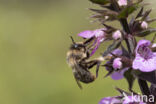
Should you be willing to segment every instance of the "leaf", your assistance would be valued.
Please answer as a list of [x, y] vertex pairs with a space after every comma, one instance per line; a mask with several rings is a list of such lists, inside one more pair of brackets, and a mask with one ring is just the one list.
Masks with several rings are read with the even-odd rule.
[[90, 8], [90, 10], [97, 13], [101, 14], [105, 15], [104, 14], [108, 16], [110, 15], [114, 15], [112, 16], [117, 15], [118, 15], [118, 13], [114, 11], [110, 10], [106, 10], [94, 9]]
[[[89, 9], [92, 11], [98, 13], [98, 14], [93, 15], [92, 18], [97, 18], [105, 20], [105, 19], [114, 19], [112, 20], [117, 19], [118, 13], [114, 11], [108, 10], [103, 10], [93, 9]], [[108, 18], [106, 18], [106, 17], [107, 17]]]
[[114, 9], [112, 5], [112, 4], [108, 5], [101, 5], [102, 8], [106, 8], [106, 9], [114, 11]]
[[107, 49], [103, 54], [102, 56], [105, 57], [106, 56], [111, 52], [119, 47], [121, 43], [121, 40], [117, 40], [119, 41], [114, 41]]
[[102, 14], [108, 11], [106, 10], [102, 10], [89, 8], [91, 11]]
[[143, 14], [142, 21], [146, 20], [146, 19], [149, 15], [152, 10], [151, 9], [147, 11]]
[[149, 23], [155, 22], [156, 20], [156, 18], [152, 18], [154, 19], [147, 19], [146, 21]]
[[151, 85], [150, 90], [151, 94], [155, 96], [156, 98], [156, 85], [152, 84]]
[[133, 16], [129, 23], [129, 27], [133, 32], [133, 26], [135, 22], [135, 18]]
[[137, 13], [136, 19], [142, 16], [143, 14], [143, 12], [144, 8], [142, 7], [138, 14]]
[[137, 3], [139, 3], [143, 2], [143, 0], [138, 0]]
[[91, 2], [97, 4], [104, 5], [110, 2], [109, 0], [90, 0]]
[[139, 37], [143, 37], [155, 32], [156, 32], [156, 28], [151, 28], [147, 29], [137, 33], [134, 34]]
[[135, 75], [138, 79], [139, 78], [143, 80], [145, 80], [153, 84], [156, 84], [156, 71], [148, 72], [132, 71], [134, 72], [132, 72], [134, 76]]
[[123, 94], [126, 94], [127, 96], [132, 95], [130, 93], [123, 90], [117, 87], [114, 88], [120, 93], [120, 94], [124, 96]]
[[[111, 75], [114, 71], [113, 67], [108, 65], [107, 64], [110, 64], [108, 63], [104, 65], [102, 65], [106, 67], [104, 68], [106, 68], [108, 72], [104, 77], [105, 78]], [[108, 60], [108, 62], [109, 62], [109, 61]]]
[[127, 7], [120, 12], [118, 16], [119, 19], [124, 18], [126, 18], [132, 13], [136, 10], [137, 10], [138, 6], [139, 8], [138, 4], [134, 4], [136, 5], [132, 5]]
[[135, 78], [131, 72], [131, 69], [130, 69], [124, 73], [124, 77], [125, 77], [128, 83], [130, 91], [131, 89], [132, 91], [133, 84], [135, 80]]
[[137, 43], [135, 37], [132, 37], [130, 34], [127, 38], [126, 43], [130, 43], [128, 44], [129, 46], [128, 45], [129, 49], [129, 52], [133, 54], [129, 54], [132, 55], [134, 54], [134, 51], [136, 47]]
[[116, 29], [117, 31], [117, 29], [113, 27], [103, 23], [103, 24], [107, 29], [105, 32], [108, 34], [112, 34], [112, 31], [113, 33]]
[[120, 9], [119, 5], [118, 4], [117, 0], [110, 0], [111, 4], [114, 9], [112, 10], [117, 11], [121, 10]]
[[147, 96], [151, 95], [148, 85], [146, 81], [147, 80], [143, 80], [139, 78], [138, 78], [138, 83], [141, 91], [143, 95], [147, 95]]
[[125, 49], [123, 45], [121, 45], [122, 52], [122, 56], [130, 57], [128, 51]]

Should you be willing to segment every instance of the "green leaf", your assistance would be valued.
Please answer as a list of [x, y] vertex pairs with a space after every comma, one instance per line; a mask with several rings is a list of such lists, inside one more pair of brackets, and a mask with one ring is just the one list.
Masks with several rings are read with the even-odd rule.
[[132, 89], [134, 81], [135, 81], [135, 77], [132, 75], [131, 70], [130, 68], [129, 70], [124, 73], [124, 77], [125, 77], [128, 83], [130, 91]]
[[153, 84], [156, 84], [156, 79], [155, 81], [156, 77], [156, 71], [148, 72], [142, 72], [138, 70], [137, 71], [133, 71], [133, 76], [134, 74], [137, 78], [141, 78], [139, 79], [145, 80]]
[[156, 21], [156, 18], [152, 18], [154, 19], [151, 19], [145, 20], [149, 23], [151, 23]]
[[152, 10], [151, 9], [147, 11], [146, 11], [143, 16], [142, 19], [142, 21], [146, 20], [147, 16], [148, 17]]
[[146, 30], [144, 30], [142, 31], [135, 34], [135, 35], [139, 37], [143, 37], [148, 35], [154, 32], [156, 32], [156, 28], [150, 28]]
[[115, 87], [115, 88], [120, 94], [124, 96], [123, 93], [124, 93], [129, 96], [132, 95], [130, 93], [121, 89], [117, 87]]
[[136, 19], [142, 16], [143, 14], [143, 12], [144, 8], [142, 7], [136, 17]]
[[136, 5], [129, 6], [125, 8], [119, 13], [118, 17], [119, 19], [124, 18], [126, 18], [136, 10], [137, 10], [138, 6], [139, 8], [138, 4], [134, 4]]
[[104, 5], [110, 2], [109, 0], [89, 0], [92, 2], [96, 4]]

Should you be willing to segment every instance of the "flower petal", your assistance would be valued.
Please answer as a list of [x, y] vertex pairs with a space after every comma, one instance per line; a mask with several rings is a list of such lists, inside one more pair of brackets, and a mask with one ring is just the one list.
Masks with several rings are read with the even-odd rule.
[[142, 100], [140, 96], [138, 95], [134, 95], [132, 96], [127, 96], [123, 99], [123, 103], [121, 104], [137, 104], [135, 103], [140, 104], [147, 104], [141, 101]]
[[130, 68], [125, 68], [120, 71], [117, 71], [112, 74], [111, 77], [113, 80], [119, 80], [125, 77], [124, 76], [125, 71], [126, 71]]
[[85, 30], [87, 31], [84, 31], [78, 34], [78, 36], [85, 38], [90, 38], [94, 36], [93, 32], [94, 34], [94, 32], [90, 30]]
[[156, 55], [155, 55], [150, 59], [146, 60], [143, 58], [139, 56], [136, 56], [136, 57], [133, 62], [133, 66], [132, 64], [133, 69], [138, 69], [143, 72], [150, 72], [156, 70]]
[[141, 24], [141, 28], [143, 29], [147, 29], [148, 27], [148, 23], [145, 21], [144, 20]]
[[121, 32], [118, 30], [114, 32], [112, 36], [113, 38], [113, 39], [117, 40], [121, 38], [122, 36]]
[[127, 4], [127, 0], [119, 0], [118, 2], [119, 6], [126, 6]]
[[98, 40], [100, 40], [100, 42], [103, 42], [105, 39], [105, 35], [107, 34], [103, 31], [107, 29], [103, 28], [101, 29], [96, 29], [93, 33]]
[[122, 65], [121, 58], [115, 58], [113, 61], [113, 68], [116, 69], [121, 69], [122, 67]]
[[121, 103], [121, 100], [116, 98], [117, 97], [106, 97], [102, 99], [101, 99], [99, 103], [100, 104], [117, 104]]
[[121, 56], [122, 54], [122, 50], [120, 49], [115, 49], [112, 53], [118, 56]]
[[96, 40], [95, 44], [94, 42], [95, 47], [91, 53], [90, 56], [91, 56], [95, 53], [98, 48], [100, 44], [100, 41]]
[[137, 55], [137, 51], [141, 44], [142, 46], [144, 44], [146, 46], [150, 46], [151, 44], [152, 43], [148, 40], [141, 40], [137, 43], [136, 52]]

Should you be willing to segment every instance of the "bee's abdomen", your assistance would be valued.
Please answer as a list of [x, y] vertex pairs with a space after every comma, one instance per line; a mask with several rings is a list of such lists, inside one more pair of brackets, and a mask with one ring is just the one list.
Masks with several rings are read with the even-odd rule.
[[[85, 83], [90, 83], [90, 82], [93, 82], [95, 80], [95, 76], [90, 72], [84, 69], [81, 69], [80, 72], [77, 72], [77, 70], [75, 70], [75, 72], [73, 72], [75, 77], [80, 81]], [[73, 71], [74, 71], [74, 70]]]
[[74, 54], [73, 50], [71, 53], [71, 51], [67, 53], [67, 61], [68, 65], [72, 68], [73, 73], [76, 79], [84, 83], [89, 83], [94, 81], [95, 80], [95, 76], [89, 71], [88, 70], [83, 68], [79, 65], [79, 61], [84, 57], [86, 57], [86, 54], [82, 54], [78, 53], [79, 54]]

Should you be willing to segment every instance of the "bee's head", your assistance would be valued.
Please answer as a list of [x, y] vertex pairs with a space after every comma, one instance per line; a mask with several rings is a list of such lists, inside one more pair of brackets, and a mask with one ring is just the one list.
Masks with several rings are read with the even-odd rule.
[[73, 43], [70, 48], [73, 49], [83, 51], [87, 50], [84, 48], [86, 48], [84, 44], [82, 43], [84, 42], [78, 42], [78, 43], [74, 41], [74, 40], [71, 36], [72, 43]]

